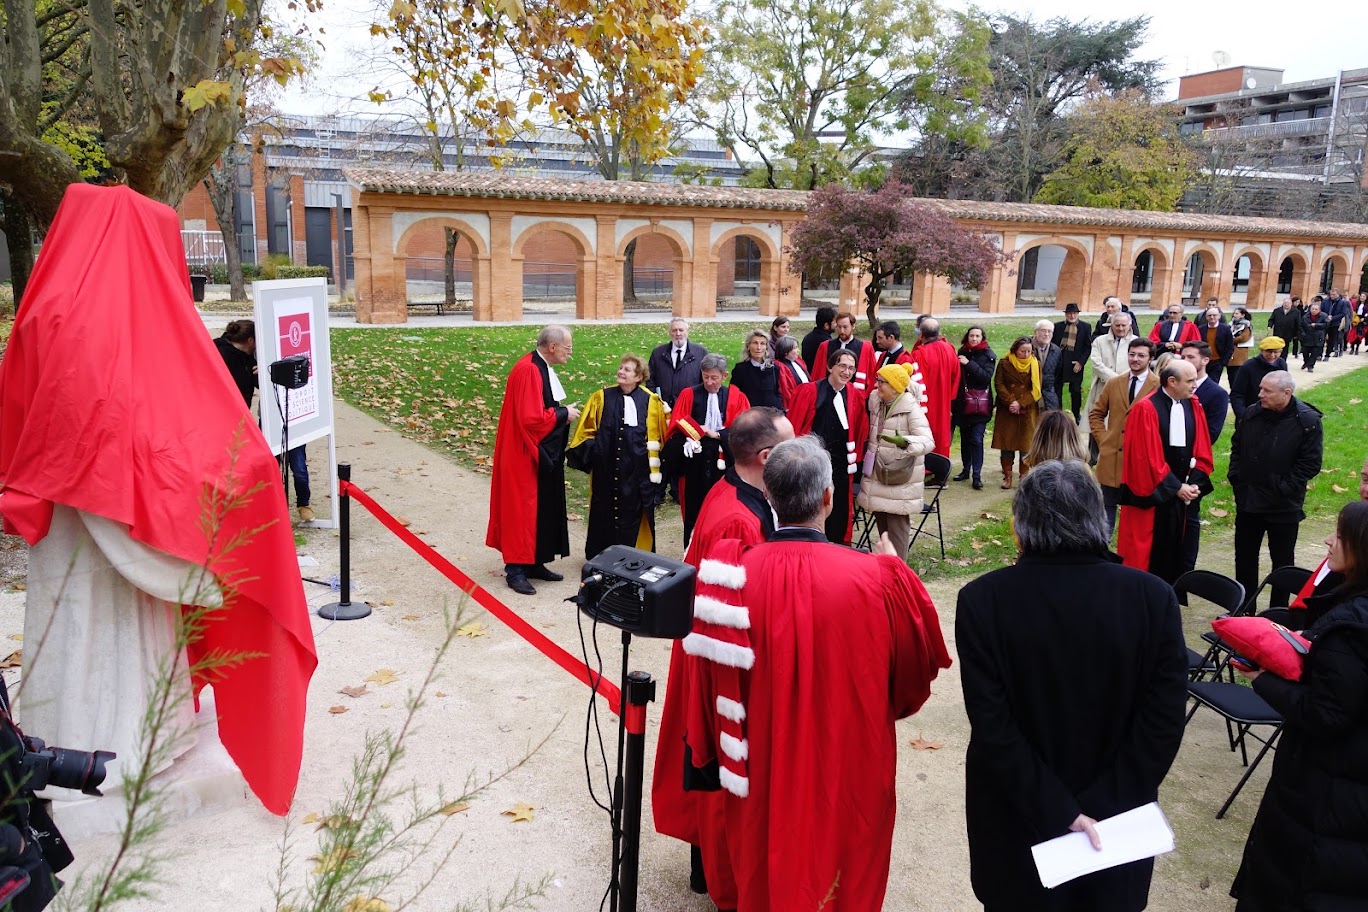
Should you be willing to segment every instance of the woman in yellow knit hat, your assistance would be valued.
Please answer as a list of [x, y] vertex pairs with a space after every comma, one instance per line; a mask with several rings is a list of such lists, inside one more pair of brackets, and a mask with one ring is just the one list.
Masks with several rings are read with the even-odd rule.
[[923, 392], [911, 364], [887, 364], [877, 372], [878, 405], [873, 411], [858, 501], [861, 507], [873, 514], [879, 533], [886, 533], [897, 554], [905, 556], [910, 542], [911, 516], [921, 513], [925, 454], [934, 450], [934, 438], [922, 406]]

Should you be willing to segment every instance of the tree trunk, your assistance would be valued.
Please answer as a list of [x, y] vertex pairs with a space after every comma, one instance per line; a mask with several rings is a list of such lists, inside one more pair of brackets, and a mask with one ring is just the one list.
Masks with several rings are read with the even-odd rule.
[[204, 181], [225, 247], [225, 257], [230, 289], [230, 298], [234, 301], [247, 301], [242, 265], [237, 213], [237, 176], [236, 165], [231, 160], [226, 163], [215, 164]]
[[22, 298], [34, 264], [32, 229], [32, 222], [27, 212], [13, 197], [6, 194], [4, 198], [4, 216], [3, 223], [11, 267], [11, 275], [15, 313], [17, 319]]
[[635, 289], [634, 272], [637, 241], [633, 240], [626, 247], [624, 253], [623, 280], [623, 304], [635, 304], [638, 300]]
[[455, 309], [456, 270], [455, 263], [455, 255], [460, 236], [457, 231], [449, 227], [444, 229], [445, 244], [444, 255], [444, 293], [445, 307]]
[[866, 297], [866, 314], [870, 329], [871, 339], [879, 323], [878, 311], [883, 287], [883, 280], [892, 273], [881, 273], [876, 272], [872, 275], [870, 283], [864, 289]]

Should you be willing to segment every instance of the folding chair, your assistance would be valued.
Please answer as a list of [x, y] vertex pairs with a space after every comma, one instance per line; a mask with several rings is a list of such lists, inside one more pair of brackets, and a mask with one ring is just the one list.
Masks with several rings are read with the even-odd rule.
[[[945, 550], [942, 521], [939, 506], [939, 498], [946, 487], [951, 473], [952, 464], [949, 458], [935, 453], [930, 453], [925, 456], [925, 466], [927, 475], [924, 487], [924, 506], [919, 523], [910, 540], [909, 549], [916, 544], [918, 537], [924, 534], [935, 539], [939, 543], [941, 559], [945, 559]], [[928, 521], [934, 515], [936, 523], [935, 534], [925, 528]], [[925, 499], [926, 490], [933, 492], [929, 501]]]
[[[1283, 721], [1281, 715], [1264, 701], [1252, 688], [1239, 683], [1217, 680], [1205, 681], [1190, 681], [1187, 686], [1189, 695], [1195, 701], [1185, 721], [1189, 723], [1199, 707], [1206, 706], [1222, 716], [1226, 723], [1229, 745], [1232, 752], [1238, 747], [1246, 770], [1216, 815], [1217, 820], [1222, 818], [1266, 754], [1274, 748], [1282, 730]], [[1264, 745], [1250, 764], [1245, 744], [1246, 736], [1254, 738]], [[1271, 726], [1274, 730], [1265, 739], [1252, 731], [1254, 726]]]
[[[1186, 605], [1189, 595], [1198, 597], [1219, 607], [1224, 616], [1238, 612], [1245, 602], [1245, 588], [1238, 582], [1228, 577], [1206, 570], [1192, 570], [1183, 574], [1174, 582], [1173, 587], [1181, 604]], [[1188, 668], [1190, 681], [1197, 681], [1209, 676], [1214, 678], [1220, 674], [1221, 666], [1215, 662], [1210, 648], [1202, 654], [1188, 647]]]
[[854, 549], [868, 552], [872, 550], [872, 540], [876, 527], [872, 513], [866, 511], [857, 504], [852, 522], [852, 535], [855, 542]]

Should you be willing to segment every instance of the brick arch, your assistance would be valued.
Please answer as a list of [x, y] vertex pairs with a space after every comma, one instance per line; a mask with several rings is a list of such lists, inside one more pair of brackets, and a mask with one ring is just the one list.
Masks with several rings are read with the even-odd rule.
[[[707, 281], [714, 292], [717, 286], [717, 274], [721, 251], [728, 242], [742, 236], [754, 241], [761, 250], [761, 262], [758, 295], [759, 313], [765, 316], [776, 316], [780, 314], [781, 289], [780, 285], [784, 278], [780, 267], [780, 250], [767, 235], [751, 226], [742, 225], [729, 229], [722, 233], [712, 245], [708, 257]], [[695, 281], [698, 274], [696, 270]]]
[[1294, 247], [1278, 253], [1275, 257], [1276, 262], [1270, 263], [1270, 270], [1275, 280], [1275, 297], [1277, 287], [1276, 283], [1281, 274], [1282, 264], [1290, 259], [1293, 265], [1290, 288], [1285, 294], [1302, 296], [1304, 302], [1309, 303], [1315, 279], [1311, 274], [1311, 261], [1307, 254]]
[[1060, 307], [1069, 302], [1083, 303], [1089, 300], [1094, 258], [1080, 242], [1071, 238], [1054, 235], [1034, 239], [1014, 251], [1013, 268], [1019, 269], [1022, 259], [1028, 251], [1034, 248], [1051, 245], [1062, 247], [1066, 252], [1064, 261], [1061, 266], [1056, 288], [1056, 302]]
[[1180, 295], [1185, 291], [1185, 284], [1187, 265], [1194, 255], [1200, 256], [1203, 267], [1201, 286], [1192, 288], [1191, 294], [1198, 304], [1210, 297], [1221, 297], [1223, 283], [1223, 274], [1228, 266], [1223, 260], [1223, 252], [1209, 243], [1204, 241], [1189, 245], [1184, 245], [1181, 262], [1174, 264], [1174, 272], [1180, 268], [1184, 271], [1176, 276], [1176, 282]]
[[1321, 258], [1314, 280], [1318, 293], [1321, 278], [1326, 264], [1335, 263], [1334, 278], [1330, 287], [1347, 287], [1351, 278], [1350, 273], [1351, 265], [1348, 257], [1340, 251], [1332, 251]]
[[471, 290], [472, 310], [477, 314], [486, 308], [490, 289], [489, 268], [489, 247], [483, 237], [468, 221], [457, 216], [435, 213], [417, 219], [406, 228], [395, 243], [393, 263], [397, 280], [404, 283], [405, 295], [407, 300], [407, 271], [408, 249], [414, 237], [420, 233], [437, 229], [452, 228], [471, 245], [473, 252], [471, 267]]
[[614, 258], [620, 275], [625, 268], [627, 246], [634, 241], [647, 237], [654, 237], [664, 239], [672, 251], [671, 276], [671, 308], [673, 314], [681, 314], [688, 299], [695, 274], [695, 262], [690, 253], [690, 245], [680, 233], [665, 225], [652, 224], [637, 227], [626, 234], [618, 245]]
[[395, 255], [401, 257], [406, 256], [407, 247], [412, 238], [419, 230], [426, 231], [434, 227], [433, 222], [437, 223], [437, 227], [454, 229], [470, 242], [477, 257], [489, 257], [488, 246], [479, 232], [467, 221], [458, 216], [435, 214], [421, 217], [408, 226], [395, 244]]
[[1171, 275], [1173, 266], [1171, 253], [1156, 241], [1149, 241], [1133, 251], [1133, 257], [1129, 267], [1132, 277], [1139, 257], [1148, 251], [1153, 262], [1148, 306], [1152, 309], [1165, 309], [1169, 302], [1171, 283]]
[[557, 231], [566, 235], [576, 244], [578, 254], [582, 260], [591, 256], [594, 246], [579, 228], [567, 223], [550, 219], [536, 222], [525, 229], [512, 241], [512, 254], [515, 259], [523, 257], [526, 243], [535, 236], [551, 231]]
[[1250, 257], [1250, 268], [1249, 283], [1246, 290], [1244, 306], [1251, 310], [1272, 309], [1276, 284], [1276, 272], [1270, 272], [1272, 268], [1271, 258], [1252, 245], [1247, 245], [1234, 251], [1230, 264], [1230, 284], [1232, 288], [1239, 261], [1244, 257]]

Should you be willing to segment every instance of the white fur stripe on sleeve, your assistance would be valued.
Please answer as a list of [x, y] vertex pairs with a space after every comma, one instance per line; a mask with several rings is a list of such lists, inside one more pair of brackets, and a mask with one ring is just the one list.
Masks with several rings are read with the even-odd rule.
[[697, 579], [699, 583], [714, 585], [733, 590], [740, 590], [744, 588], [746, 580], [746, 576], [744, 567], [712, 559], [705, 559], [701, 562], [698, 572]]
[[748, 741], [739, 739], [722, 731], [719, 735], [719, 745], [723, 752], [732, 760], [738, 762], [745, 762], [748, 758]]
[[746, 712], [743, 704], [719, 694], [716, 698], [716, 709], [719, 715], [728, 720], [739, 724], [745, 720]]
[[740, 798], [746, 798], [749, 793], [749, 782], [747, 777], [739, 776], [724, 767], [719, 767], [719, 777], [720, 783], [726, 790]]
[[695, 617], [709, 623], [734, 629], [749, 630], [749, 612], [744, 606], [733, 605], [705, 595], [695, 596], [694, 609]]
[[682, 647], [687, 654], [712, 661], [721, 665], [749, 670], [754, 666], [755, 654], [751, 648], [723, 641], [697, 633], [690, 633], [681, 642]]

